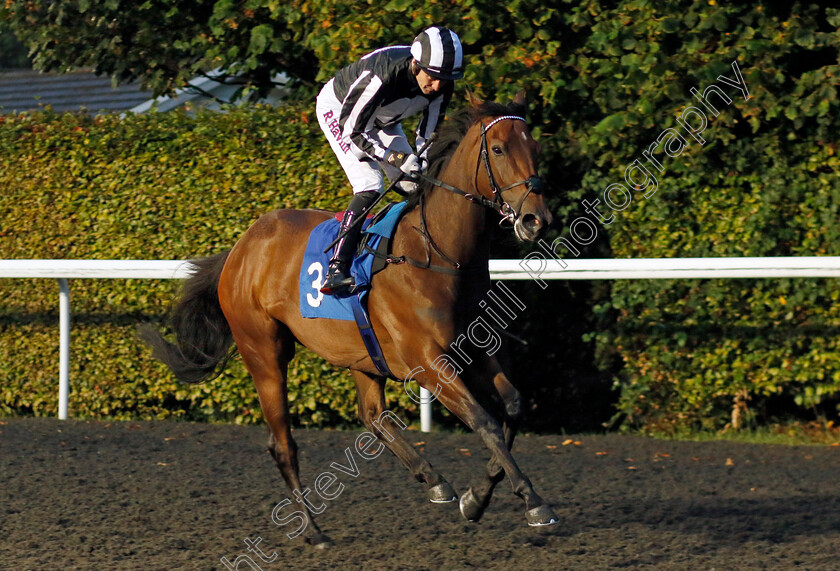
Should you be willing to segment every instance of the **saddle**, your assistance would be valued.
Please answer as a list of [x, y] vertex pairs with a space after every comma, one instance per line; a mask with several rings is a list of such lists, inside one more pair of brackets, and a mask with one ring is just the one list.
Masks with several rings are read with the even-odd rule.
[[363, 222], [363, 232], [359, 247], [350, 268], [356, 285], [349, 290], [335, 295], [326, 296], [319, 291], [332, 252], [323, 253], [327, 245], [334, 240], [338, 233], [340, 225], [338, 218], [331, 218], [316, 226], [310, 234], [301, 266], [299, 283], [301, 315], [306, 318], [323, 318], [345, 320], [354, 320], [352, 309], [347, 299], [370, 289], [372, 276], [386, 267], [391, 260], [389, 256], [391, 239], [407, 203], [403, 202], [389, 205], [374, 217]]
[[300, 270], [299, 289], [299, 304], [302, 317], [355, 321], [366, 347], [378, 370], [384, 376], [392, 376], [385, 361], [371, 325], [367, 311], [367, 294], [371, 287], [371, 277], [395, 261], [390, 255], [391, 240], [407, 202], [389, 204], [374, 217], [363, 221], [362, 239], [351, 266], [351, 271], [356, 285], [348, 291], [333, 295], [325, 295], [319, 291], [331, 254], [323, 251], [336, 237], [339, 230], [341, 213], [316, 226], [310, 234]]

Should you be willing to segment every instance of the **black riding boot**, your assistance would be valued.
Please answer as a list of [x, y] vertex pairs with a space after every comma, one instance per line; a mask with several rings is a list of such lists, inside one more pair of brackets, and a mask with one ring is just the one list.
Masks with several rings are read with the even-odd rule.
[[376, 198], [378, 194], [375, 190], [354, 195], [342, 219], [340, 227], [339, 234], [345, 233], [341, 240], [336, 244], [333, 256], [330, 261], [325, 281], [320, 290], [324, 294], [330, 295], [338, 292], [353, 285], [354, 281], [349, 272], [353, 257], [358, 247], [362, 229], [362, 222], [358, 223], [351, 230], [350, 227], [365, 211]]

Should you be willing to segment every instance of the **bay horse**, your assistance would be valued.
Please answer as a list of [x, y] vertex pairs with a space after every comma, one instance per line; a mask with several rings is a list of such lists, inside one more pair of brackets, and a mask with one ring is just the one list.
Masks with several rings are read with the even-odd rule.
[[[527, 524], [538, 527], [559, 522], [551, 507], [539, 496], [510, 453], [518, 420], [522, 413], [521, 398], [494, 357], [483, 351], [471, 351], [469, 365], [444, 382], [429, 366], [447, 351], [478, 312], [478, 302], [491, 286], [488, 268], [490, 226], [494, 212], [511, 224], [518, 240], [536, 241], [552, 221], [536, 169], [537, 146], [524, 119], [524, 93], [507, 105], [470, 98], [470, 105], [447, 120], [429, 150], [429, 171], [406, 207], [392, 240], [392, 250], [411, 263], [394, 264], [373, 276], [368, 305], [370, 319], [394, 379], [411, 379], [438, 396], [438, 401], [480, 436], [492, 455], [486, 470], [460, 498], [460, 511], [469, 522], [481, 519], [495, 487], [507, 474], [515, 494], [525, 502]], [[302, 536], [308, 544], [321, 545], [330, 540], [317, 526], [308, 507], [301, 502], [297, 447], [291, 433], [287, 392], [287, 366], [294, 354], [297, 341], [336, 366], [350, 369], [357, 388], [359, 418], [424, 486], [431, 501], [441, 503], [458, 499], [450, 484], [401, 435], [394, 420], [383, 414], [385, 381], [368, 354], [354, 321], [302, 318], [299, 305], [299, 274], [308, 236], [314, 227], [334, 215], [325, 211], [280, 209], [261, 216], [229, 251], [193, 262], [196, 271], [187, 279], [171, 318], [177, 344], [170, 343], [148, 325], [139, 333], [181, 381], [198, 382], [217, 376], [236, 348], [254, 381], [270, 434], [269, 449], [286, 483], [310, 521]], [[496, 403], [499, 412], [491, 414], [476, 397]]]

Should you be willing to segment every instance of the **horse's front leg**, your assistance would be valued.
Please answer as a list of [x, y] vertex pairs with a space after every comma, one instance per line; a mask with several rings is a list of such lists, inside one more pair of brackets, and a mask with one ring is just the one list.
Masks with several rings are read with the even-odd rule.
[[425, 486], [428, 499], [434, 503], [448, 503], [459, 499], [454, 490], [444, 477], [401, 436], [401, 431], [404, 426], [399, 426], [394, 417], [385, 410], [384, 389], [385, 379], [354, 370], [353, 374], [357, 389], [359, 408], [359, 417], [368, 429], [372, 431], [389, 450], [407, 467], [417, 480]]
[[[491, 357], [479, 374], [469, 376], [468, 384], [474, 392], [481, 391], [491, 400], [501, 399], [499, 415], [502, 419], [502, 429], [507, 448], [511, 451], [522, 413], [521, 398], [519, 391], [508, 380], [495, 358]], [[460, 506], [461, 513], [467, 520], [475, 522], [480, 520], [489, 504], [495, 487], [504, 478], [505, 472], [495, 455], [490, 459], [483, 477], [474, 482], [461, 497]], [[492, 383], [487, 381], [492, 377]]]
[[[422, 369], [413, 377], [420, 385], [434, 394], [438, 393], [438, 400], [480, 436], [503, 472], [507, 474], [515, 494], [524, 500], [526, 507], [526, 518], [530, 526], [550, 525], [560, 521], [545, 500], [536, 493], [531, 482], [522, 472], [511, 455], [503, 428], [478, 402], [459, 375], [448, 378], [443, 382], [436, 373]], [[426, 357], [429, 363], [444, 352], [439, 348], [433, 348], [420, 353], [421, 358]]]

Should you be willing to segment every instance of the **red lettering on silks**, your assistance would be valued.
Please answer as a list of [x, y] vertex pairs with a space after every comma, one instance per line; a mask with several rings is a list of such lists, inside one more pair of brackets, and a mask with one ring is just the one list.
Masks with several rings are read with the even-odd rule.
[[[323, 114], [326, 127], [335, 139], [343, 152], [346, 153], [351, 149], [349, 143], [343, 142], [340, 125], [338, 121], [334, 116], [333, 111], [329, 111]], [[330, 118], [332, 121], [327, 122]]]

